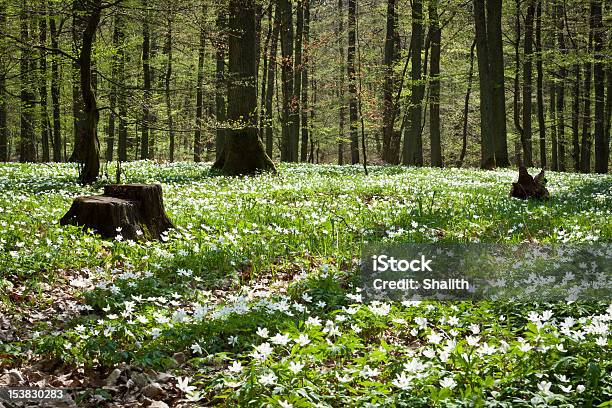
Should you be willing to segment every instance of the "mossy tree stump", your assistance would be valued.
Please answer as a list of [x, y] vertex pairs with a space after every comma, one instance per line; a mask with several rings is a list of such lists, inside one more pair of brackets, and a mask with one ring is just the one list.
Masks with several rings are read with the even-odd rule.
[[92, 229], [105, 238], [115, 237], [119, 234], [125, 239], [130, 239], [134, 240], [139, 238], [152, 239], [160, 239], [163, 232], [173, 227], [172, 223], [165, 213], [161, 186], [157, 184], [128, 184], [124, 185], [109, 185], [105, 186], [103, 195], [79, 197], [74, 200], [70, 209], [60, 221], [60, 225], [76, 225]]
[[532, 198], [545, 200], [549, 198], [549, 193], [546, 187], [546, 180], [543, 169], [536, 177], [532, 177], [524, 166], [519, 166], [519, 174], [518, 181], [512, 184], [509, 196], [522, 199], [530, 199]]

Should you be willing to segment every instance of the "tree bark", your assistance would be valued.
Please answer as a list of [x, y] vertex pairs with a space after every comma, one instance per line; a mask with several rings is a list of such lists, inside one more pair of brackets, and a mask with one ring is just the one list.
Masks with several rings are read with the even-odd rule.
[[[6, 87], [6, 68], [3, 63], [0, 67], [0, 161], [5, 162], [9, 160], [8, 137], [8, 133], [7, 120], [8, 116], [7, 107], [7, 99], [8, 95]], [[6, 5], [0, 1], [0, 30], [5, 31], [7, 26]]]
[[338, 0], [337, 8], [338, 14], [337, 38], [339, 54], [339, 75], [337, 87], [339, 110], [338, 146], [338, 153], [337, 160], [339, 165], [344, 165], [344, 148], [346, 108], [345, 97], [345, 62], [343, 36], [344, 26], [344, 11], [343, 0]]
[[572, 158], [574, 170], [578, 173], [580, 170], [580, 142], [579, 127], [580, 105], [581, 98], [580, 95], [581, 67], [577, 62], [574, 66], [574, 78], [572, 90]]
[[215, 93], [215, 108], [216, 130], [215, 144], [216, 156], [216, 160], [219, 160], [222, 154], [225, 141], [226, 102], [225, 97], [226, 92], [225, 85], [225, 61], [226, 39], [225, 31], [226, 29], [226, 19], [225, 10], [221, 9], [218, 13], [216, 21], [217, 35], [215, 46], [216, 50]]
[[487, 29], [485, 9], [485, 0], [474, 0], [474, 12], [476, 39], [477, 57], [479, 74], [480, 92], [481, 148], [481, 168], [486, 169], [491, 169], [495, 167], [495, 141], [493, 130], [493, 115], [492, 106], [493, 102], [492, 91], [492, 82], [489, 64], [490, 59], [487, 35]]
[[443, 167], [440, 127], [440, 63], [441, 41], [441, 30], [438, 12], [438, 4], [437, 0], [430, 0], [429, 7], [431, 52], [430, 57], [430, 114], [429, 112], [430, 126], [431, 165], [435, 167]]
[[605, 128], [605, 115], [604, 64], [603, 44], [604, 38], [604, 28], [602, 20], [602, 0], [593, 0], [591, 4], [593, 27], [593, 42], [594, 62], [593, 66], [594, 80], [595, 103], [594, 118], [595, 144], [595, 173], [605, 174], [608, 170], [608, 149]]
[[228, 111], [228, 120], [232, 125], [226, 134], [226, 141], [223, 153], [220, 159], [216, 161], [213, 167], [228, 175], [245, 175], [252, 174], [262, 171], [275, 171], [274, 164], [265, 152], [263, 145], [258, 135], [257, 108], [257, 84], [255, 79], [257, 75], [257, 60], [255, 38], [256, 24], [255, 20], [256, 10], [255, 0], [229, 0], [229, 18], [228, 22], [229, 34]]
[[533, 167], [533, 161], [532, 126], [532, 75], [533, 43], [533, 29], [535, 9], [534, 8], [534, 0], [529, 0], [525, 17], [524, 59], [523, 64], [522, 115], [522, 136], [523, 160], [526, 167]]
[[[591, 168], [591, 147], [592, 143], [591, 128], [591, 82], [593, 78], [592, 71], [592, 64], [590, 60], [588, 60], [583, 64], [584, 74], [584, 78], [582, 98], [583, 104], [581, 148], [580, 171], [583, 173], [589, 173]], [[589, 25], [589, 35], [587, 53], [590, 55], [593, 49], [593, 18], [592, 9], [590, 10]]]
[[[85, 114], [83, 110], [84, 102], [82, 98], [83, 93], [80, 87], [80, 68], [77, 60], [72, 62], [72, 100], [73, 122], [73, 149], [68, 161], [82, 163], [84, 159], [84, 154], [83, 139], [85, 132]], [[73, 54], [80, 55], [82, 47], [82, 34], [85, 30], [87, 22], [85, 17], [88, 13], [87, 0], [73, 0], [72, 15], [72, 25], [71, 29], [73, 50]]]
[[355, 164], [359, 163], [359, 151], [358, 122], [358, 113], [357, 82], [355, 66], [356, 48], [356, 14], [357, 0], [348, 0], [348, 36], [347, 59], [347, 69], [349, 100], [349, 127], [350, 139], [351, 163]]
[[[165, 95], [167, 123], [169, 135], [169, 158], [170, 162], [173, 162], [175, 158], [175, 136], [173, 112], [172, 95], [170, 86], [172, 78], [173, 48], [173, 12], [169, 10], [169, 14], [167, 18], [167, 28], [165, 49], [166, 55], [166, 69], [164, 81], [165, 87]], [[172, 3], [169, 2], [171, 8]]]
[[537, 75], [536, 84], [537, 106], [540, 159], [540, 168], [547, 168], [546, 141], [546, 128], [544, 110], [543, 81], [543, 67], [542, 44], [541, 34], [542, 16], [542, 0], [537, 0], [536, 13], [536, 42], [535, 44], [537, 57], [536, 64]]
[[142, 32], [143, 37], [142, 46], [143, 87], [144, 89], [143, 95], [142, 110], [141, 135], [140, 152], [140, 159], [143, 160], [149, 158], [149, 144], [150, 138], [149, 129], [151, 116], [150, 112], [152, 100], [151, 99], [151, 79], [150, 56], [151, 51], [149, 22], [150, 14], [148, 10], [148, 0], [143, 0], [144, 16]]
[[382, 160], [388, 163], [397, 163], [398, 154], [391, 149], [394, 130], [394, 122], [397, 114], [394, 102], [394, 95], [395, 79], [394, 68], [399, 58], [399, 44], [400, 40], [397, 28], [398, 24], [397, 19], [396, 4], [396, 0], [387, 0], [386, 29], [386, 34], [384, 46], [384, 77], [383, 100], [382, 137], [383, 141], [382, 152]]
[[[558, 171], [566, 171], [565, 154], [565, 89], [566, 69], [562, 62], [559, 68], [558, 75], [558, 79], [556, 83], [556, 91], [557, 135], [558, 157]], [[556, 6], [557, 38], [557, 46], [563, 56], [567, 54], [565, 41], [564, 28], [564, 7], [560, 0], [557, 0]]]
[[281, 72], [282, 94], [282, 118], [281, 155], [281, 161], [291, 162], [297, 160], [293, 156], [295, 140], [297, 136], [295, 132], [295, 127], [294, 123], [295, 117], [293, 105], [295, 97], [294, 92], [294, 69], [293, 60], [294, 46], [294, 37], [292, 13], [292, 8], [290, 0], [278, 0], [278, 7], [280, 15], [280, 19], [281, 31], [280, 35], [281, 43], [281, 57], [282, 68]]
[[462, 166], [464, 161], [467, 150], [468, 128], [468, 124], [469, 104], [472, 87], [473, 78], [473, 74], [474, 56], [476, 45], [476, 40], [475, 38], [470, 49], [469, 63], [468, 78], [467, 88], [465, 96], [463, 114], [462, 139], [462, 147], [458, 164], [458, 168]]
[[294, 127], [295, 140], [292, 144], [293, 149], [292, 154], [295, 162], [300, 158], [299, 146], [300, 147], [299, 139], [301, 131], [301, 97], [302, 89], [303, 53], [303, 41], [304, 19], [304, 0], [297, 0], [296, 11], [296, 21], [295, 44], [294, 49], [295, 53], [294, 74], [294, 100], [292, 104], [292, 109], [295, 113], [292, 123]]
[[121, 18], [118, 14], [114, 19], [113, 34], [113, 44], [114, 52], [111, 59], [111, 80], [109, 94], [109, 101], [110, 109], [108, 122], [107, 141], [105, 157], [107, 162], [113, 161], [116, 127], [116, 122], [115, 113], [118, 89], [116, 84], [118, 80], [119, 71], [118, 56], [118, 49], [122, 46], [121, 44], [122, 35]]
[[273, 133], [272, 112], [273, 101], [276, 79], [276, 72], [279, 32], [280, 34], [279, 9], [277, 5], [275, 12], [272, 32], [271, 45], [269, 55], [267, 79], [267, 87], [265, 97], [265, 107], [263, 117], [263, 127], [265, 130], [265, 141], [266, 153], [271, 159], [273, 156]]
[[116, 17], [115, 22], [116, 29], [118, 30], [118, 37], [117, 62], [118, 66], [117, 71], [117, 79], [118, 85], [116, 89], [117, 95], [117, 104], [119, 117], [118, 132], [118, 143], [117, 152], [118, 160], [123, 162], [127, 161], [128, 140], [127, 117], [127, 108], [126, 93], [124, 88], [126, 80], [126, 71], [127, 56], [125, 50], [125, 17], [119, 12]]
[[410, 106], [407, 111], [408, 119], [408, 126], [405, 131], [403, 151], [403, 164], [408, 165], [419, 166], [423, 166], [423, 154], [421, 122], [422, 110], [422, 104], [424, 93], [424, 88], [422, 74], [422, 65], [421, 56], [423, 45], [423, 4], [422, 0], [414, 0], [412, 4], [412, 26], [411, 47], [412, 51], [411, 70], [411, 87]]
[[[20, 126], [21, 133], [20, 150], [20, 162], [36, 162], [35, 141], [34, 107], [33, 74], [35, 65], [32, 55], [32, 50], [28, 47], [22, 47], [20, 58], [20, 74], [21, 86], [20, 97], [21, 103]], [[21, 42], [27, 44], [30, 40], [29, 15], [29, 8], [30, 4], [28, 0], [22, 0], [20, 18], [20, 38]]]
[[302, 4], [304, 16], [303, 31], [303, 40], [302, 44], [303, 48], [302, 57], [303, 61], [302, 66], [302, 74], [301, 113], [301, 139], [300, 162], [306, 162], [308, 158], [308, 145], [309, 135], [308, 112], [308, 103], [309, 71], [310, 31], [310, 0], [302, 0]]
[[[50, 162], [50, 137], [51, 127], [48, 112], [48, 98], [47, 75], [47, 51], [42, 48], [39, 52], [39, 70], [38, 74], [39, 80], [40, 118], [40, 126], [42, 150], [42, 162]], [[47, 30], [48, 6], [46, 0], [42, 0], [40, 5], [39, 32], [39, 42], [41, 46], [47, 47]]]

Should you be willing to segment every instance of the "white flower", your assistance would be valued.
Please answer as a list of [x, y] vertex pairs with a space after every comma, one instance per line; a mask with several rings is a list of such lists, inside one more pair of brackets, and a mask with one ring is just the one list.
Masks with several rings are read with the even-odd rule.
[[228, 367], [228, 370], [233, 373], [240, 373], [238, 372], [242, 371], [243, 367], [241, 363], [242, 362], [235, 360], [232, 365]]
[[447, 388], [451, 389], [455, 388], [457, 384], [455, 380], [451, 377], [447, 377], [439, 381], [441, 387], [443, 388]]
[[310, 303], [312, 301], [312, 297], [306, 293], [303, 293], [302, 296], [302, 298], [305, 302]]
[[305, 346], [309, 344], [310, 342], [310, 340], [307, 334], [300, 334], [298, 338], [293, 341], [301, 346]]
[[480, 340], [480, 337], [474, 336], [466, 336], [466, 340], [469, 345], [472, 346], [476, 346]]
[[443, 338], [441, 335], [435, 332], [432, 332], [431, 334], [427, 336], [428, 341], [433, 344], [439, 344]]
[[160, 336], [161, 332], [162, 331], [158, 328], [153, 328], [150, 333], [153, 338], [154, 339], [155, 339]]
[[277, 377], [274, 373], [275, 372], [271, 372], [269, 373], [261, 376], [258, 380], [260, 384], [265, 386], [275, 384]]
[[573, 388], [571, 384], [566, 386], [559, 384], [559, 388], [564, 392], [567, 393], [571, 392], [572, 388]]
[[293, 361], [289, 363], [289, 370], [295, 375], [299, 373], [303, 368], [305, 366], [304, 363], [298, 362], [293, 362]]
[[596, 344], [602, 347], [606, 346], [607, 344], [607, 338], [603, 336], [601, 336], [597, 338], [595, 342], [596, 342]]
[[548, 320], [553, 316], [553, 312], [550, 310], [545, 310], [541, 315], [541, 321], [543, 322]]
[[233, 346], [235, 346], [237, 344], [238, 340], [238, 336], [229, 336], [228, 339], [228, 343]]
[[197, 389], [196, 388], [195, 386], [190, 386], [188, 382], [192, 379], [189, 377], [183, 377], [185, 378], [178, 377], [177, 380], [177, 388], [185, 393], [189, 393]]
[[537, 386], [540, 391], [545, 394], [549, 394], [552, 383], [550, 382], [545, 381], [541, 381]]
[[293, 405], [286, 400], [281, 400], [283, 401], [279, 401], [279, 406], [280, 404], [281, 408], [293, 408]]
[[269, 343], [265, 342], [255, 347], [255, 349], [251, 354], [252, 357], [257, 360], [261, 361], [265, 360], [272, 354], [273, 350]]
[[411, 379], [410, 378], [406, 376], [405, 372], [401, 372], [401, 373], [397, 375], [395, 379], [391, 383], [398, 388], [404, 390], [408, 390], [406, 389], [410, 388], [411, 383]]
[[290, 340], [289, 335], [282, 335], [278, 332], [276, 335], [271, 338], [270, 339], [271, 342], [278, 345], [284, 346], [288, 344]]
[[257, 334], [258, 335], [263, 338], [268, 338], [269, 336], [269, 332], [267, 328], [263, 327], [258, 327], [256, 332]]
[[315, 316], [314, 317], [310, 317], [305, 321], [306, 326], [321, 326], [321, 320], [319, 317]]
[[370, 368], [369, 365], [365, 365], [361, 371], [360, 370], [360, 375], [365, 378], [371, 378], [379, 375], [381, 373], [380, 372], [377, 368], [373, 369]]
[[475, 324], [471, 324], [470, 327], [470, 329], [474, 335], [478, 334], [480, 333], [480, 329], [479, 325]]
[[581, 384], [579, 384], [578, 386], [577, 384], [576, 391], [579, 393], [581, 393], [585, 391], [585, 386]]
[[435, 352], [434, 350], [430, 348], [427, 348], [422, 351], [422, 353], [423, 355], [428, 358], [432, 358], [435, 356]]
[[192, 344], [191, 349], [193, 352], [194, 353], [198, 354], [202, 354], [202, 350], [201, 346], [197, 343], [193, 343], [195, 344]]
[[423, 329], [428, 326], [427, 325], [428, 321], [427, 318], [420, 317], [416, 317], [415, 319], [415, 323], [419, 326], [419, 329]]

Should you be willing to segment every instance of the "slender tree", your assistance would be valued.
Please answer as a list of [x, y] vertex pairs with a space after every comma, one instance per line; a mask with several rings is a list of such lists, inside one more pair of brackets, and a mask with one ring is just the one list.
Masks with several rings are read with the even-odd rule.
[[225, 95], [225, 79], [226, 37], [225, 33], [227, 20], [226, 15], [226, 10], [222, 7], [218, 12], [216, 21], [217, 37], [215, 43], [215, 58], [216, 62], [215, 79], [215, 107], [216, 129], [215, 142], [216, 160], [220, 159], [225, 141], [226, 102]]
[[441, 30], [438, 12], [438, 0], [430, 0], [429, 4], [430, 34], [431, 49], [430, 60], [430, 114], [429, 112], [430, 123], [431, 166], [440, 167], [443, 165], [442, 154], [440, 124], [440, 63], [441, 41]]
[[592, 0], [591, 4], [593, 28], [593, 52], [594, 62], [593, 66], [595, 99], [594, 122], [595, 146], [595, 172], [603, 174], [608, 172], [608, 149], [605, 128], [605, 103], [604, 52], [603, 48], [604, 38], [604, 28], [602, 20], [602, 0]]
[[119, 161], [127, 161], [128, 139], [127, 117], [126, 84], [126, 70], [127, 58], [124, 28], [125, 30], [125, 16], [118, 10], [115, 21], [115, 27], [118, 37], [117, 60], [117, 79], [118, 85], [116, 88], [116, 95], [119, 120], [117, 136], [118, 136], [117, 155]]
[[[35, 71], [35, 61], [32, 55], [32, 49], [29, 47], [22, 47], [20, 58], [20, 75], [21, 85], [20, 98], [21, 102], [20, 127], [21, 132], [20, 149], [20, 162], [32, 162], [36, 161], [34, 112], [35, 97], [33, 89], [33, 74]], [[22, 0], [20, 14], [20, 39], [23, 44], [28, 44], [30, 39], [30, 24], [29, 13], [30, 2], [27, 0]]]
[[537, 57], [536, 62], [537, 77], [536, 82], [537, 112], [538, 124], [540, 159], [540, 167], [545, 168], [547, 167], [546, 143], [546, 129], [544, 105], [543, 84], [543, 79], [544, 75], [543, 70], [542, 41], [541, 33], [542, 31], [542, 0], [537, 0], [536, 15], [535, 44]]
[[304, 14], [304, 0], [297, 0], [296, 11], [296, 20], [295, 43], [294, 50], [295, 54], [294, 65], [294, 97], [292, 105], [292, 113], [295, 113], [292, 123], [294, 127], [295, 140], [292, 144], [293, 150], [291, 154], [296, 162], [300, 156], [299, 150], [299, 141], [301, 126], [301, 101], [302, 85], [303, 55]]
[[150, 134], [149, 130], [151, 117], [152, 92], [151, 87], [152, 77], [150, 64], [151, 60], [150, 54], [151, 52], [150, 29], [149, 22], [150, 16], [148, 0], [143, 0], [144, 16], [142, 26], [142, 56], [143, 78], [143, 88], [144, 90], [142, 106], [141, 136], [140, 149], [140, 160], [149, 158], [149, 148]]
[[281, 61], [282, 109], [281, 161], [295, 161], [298, 159], [294, 155], [297, 138], [295, 123], [296, 120], [294, 103], [295, 99], [293, 54], [294, 52], [294, 37], [292, 13], [292, 9], [290, 0], [278, 0], [278, 8], [280, 17]]
[[398, 152], [392, 150], [392, 140], [394, 136], [394, 124], [397, 108], [394, 103], [395, 76], [394, 71], [394, 67], [397, 63], [399, 56], [400, 36], [399, 38], [396, 5], [396, 0], [387, 0], [386, 27], [386, 33], [384, 47], [384, 76], [383, 99], [382, 136], [383, 141], [382, 152], [382, 160], [389, 163], [397, 163], [398, 156]]
[[42, 149], [42, 162], [50, 162], [50, 137], [51, 127], [48, 112], [47, 62], [47, 49], [47, 37], [48, 25], [47, 21], [48, 13], [48, 6], [46, 0], [41, 0], [40, 5], [38, 24], [39, 26], [39, 43], [42, 48], [39, 51], [38, 62], [39, 60], [38, 82], [38, 86], [40, 109], [40, 130]]
[[523, 151], [523, 157], [524, 165], [529, 167], [533, 166], [532, 141], [532, 81], [533, 37], [533, 29], [535, 9], [535, 0], [528, 0], [525, 17], [524, 34], [524, 44], [523, 77], [522, 100], [522, 127], [521, 140]]
[[263, 145], [258, 136], [257, 107], [257, 87], [255, 79], [257, 75], [257, 56], [255, 44], [255, 38], [256, 24], [255, 19], [256, 9], [255, 0], [229, 0], [228, 37], [229, 41], [228, 104], [227, 119], [232, 125], [226, 134], [226, 139], [220, 159], [216, 161], [213, 167], [226, 174], [233, 175], [244, 175], [251, 174], [261, 171], [275, 171], [274, 165], [265, 152]]
[[[566, 171], [565, 156], [565, 96], [565, 83], [567, 71], [563, 62], [559, 65], [558, 76], [556, 83], [556, 115], [557, 125], [558, 171]], [[557, 45], [562, 55], [567, 55], [564, 32], [565, 28], [564, 19], [564, 6], [561, 0], [557, 0], [554, 6], [556, 10]]]
[[[0, 61], [0, 161], [5, 162], [9, 160], [8, 141], [8, 131], [7, 120], [8, 116], [7, 101], [8, 95], [6, 87], [6, 78], [7, 68], [4, 61]], [[5, 32], [7, 27], [6, 6], [4, 1], [0, 1], [0, 31]], [[0, 40], [0, 47], [4, 48], [5, 42]]]
[[168, 4], [169, 8], [166, 21], [167, 25], [165, 49], [166, 59], [166, 66], [164, 82], [165, 86], [165, 97], [166, 109], [167, 123], [169, 135], [169, 156], [170, 162], [173, 162], [175, 158], [175, 133], [174, 124], [173, 107], [171, 87], [173, 65], [173, 21], [174, 17], [173, 6], [173, 2], [169, 0]]
[[[592, 63], [590, 59], [588, 59], [583, 63], [584, 77], [583, 90], [582, 94], [583, 106], [582, 124], [581, 147], [580, 170], [583, 173], [589, 173], [591, 168], [591, 147], [592, 143], [591, 128], [591, 83], [593, 79], [592, 70]], [[593, 15], [592, 2], [591, 4], [589, 15], [589, 29], [587, 53], [591, 54], [593, 47]]]
[[118, 61], [119, 55], [118, 49], [122, 46], [121, 42], [123, 33], [122, 32], [122, 24], [120, 15], [116, 15], [114, 19], [113, 30], [113, 35], [112, 39], [114, 51], [111, 62], [111, 80], [109, 94], [109, 103], [110, 109], [108, 121], [107, 136], [107, 141], [105, 157], [107, 162], [113, 161], [116, 127], [116, 117], [115, 113], [116, 109], [118, 87], [117, 83], [119, 74], [119, 65]]
[[467, 149], [468, 129], [468, 125], [469, 105], [472, 88], [473, 77], [474, 57], [476, 45], [476, 39], [474, 39], [470, 48], [469, 63], [468, 77], [467, 88], [464, 100], [463, 116], [462, 135], [462, 146], [460, 156], [458, 163], [458, 167], [462, 166], [466, 155]]
[[309, 125], [308, 120], [308, 106], [309, 68], [310, 36], [310, 0], [302, 0], [303, 14], [304, 14], [303, 31], [302, 75], [301, 114], [301, 140], [300, 161], [306, 162], [308, 158]]
[[351, 163], [355, 164], [359, 163], [359, 148], [358, 125], [358, 106], [357, 81], [355, 65], [356, 49], [356, 14], [357, 0], [348, 0], [348, 35], [347, 58], [347, 69], [349, 100], [349, 127], [350, 139]]
[[338, 13], [337, 38], [340, 65], [339, 63], [337, 89], [339, 110], [338, 149], [337, 161], [339, 165], [344, 164], [344, 148], [346, 112], [345, 91], [345, 62], [343, 37], [344, 27], [344, 11], [343, 0], [338, 0], [337, 9]]
[[273, 158], [273, 134], [272, 113], [273, 101], [276, 79], [276, 73], [278, 46], [278, 42], [280, 30], [279, 15], [278, 7], [276, 7], [272, 32], [271, 47], [270, 47], [267, 78], [267, 87], [265, 97], [265, 108], [263, 114], [263, 128], [265, 128], [265, 140], [266, 152], [269, 157]]

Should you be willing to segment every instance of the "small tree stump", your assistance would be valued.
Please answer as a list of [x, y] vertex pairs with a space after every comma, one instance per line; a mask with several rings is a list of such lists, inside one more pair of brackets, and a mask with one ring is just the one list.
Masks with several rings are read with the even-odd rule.
[[546, 180], [543, 169], [535, 178], [529, 174], [524, 166], [519, 166], [519, 173], [518, 182], [512, 183], [512, 187], [510, 191], [510, 196], [515, 198], [526, 199], [534, 198], [539, 199], [549, 199], [549, 193], [546, 187]]
[[[126, 239], [135, 239], [142, 237], [149, 239], [159, 239], [163, 232], [174, 226], [167, 216], [164, 210], [161, 185], [156, 184], [152, 185], [138, 184], [128, 184], [126, 185], [108, 185], [104, 187], [104, 195], [79, 197], [75, 199], [70, 209], [60, 221], [60, 225], [76, 225], [93, 229], [102, 236], [108, 238], [114, 237], [119, 234]], [[116, 230], [121, 227], [120, 233]]]

